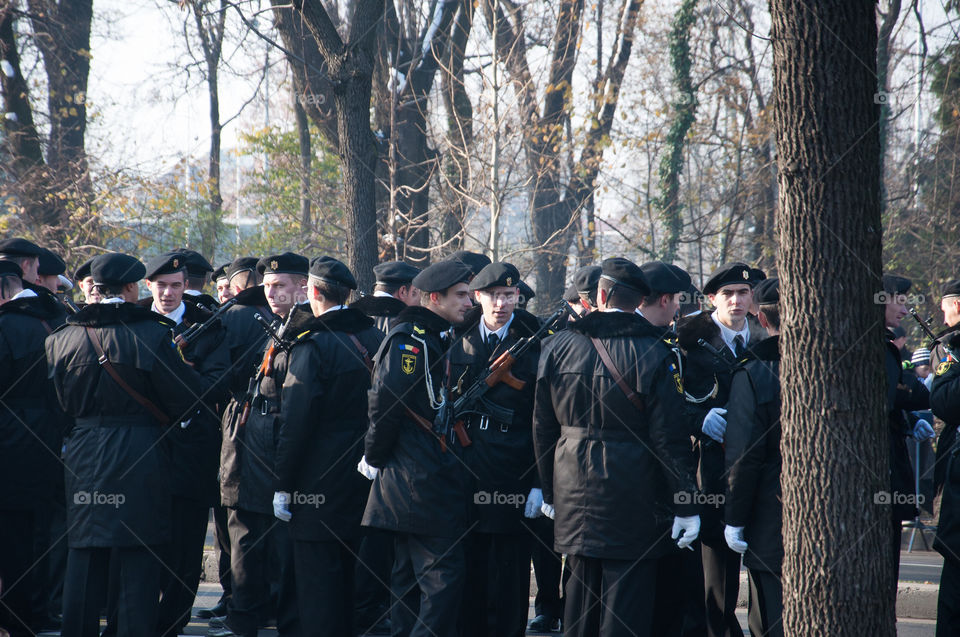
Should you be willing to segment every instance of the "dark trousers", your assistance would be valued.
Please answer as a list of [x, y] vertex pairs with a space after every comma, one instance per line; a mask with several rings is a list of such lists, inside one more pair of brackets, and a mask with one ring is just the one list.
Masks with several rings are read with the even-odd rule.
[[707, 632], [708, 637], [740, 637], [743, 633], [735, 613], [739, 590], [740, 554], [729, 549], [721, 533], [719, 537], [712, 535], [702, 540], [701, 545], [706, 612]]
[[571, 574], [565, 593], [564, 637], [651, 637], [656, 581], [656, 560], [617, 560], [567, 555], [567, 561], [570, 566]]
[[51, 543], [48, 550], [47, 559], [47, 578], [45, 588], [47, 613], [55, 615], [60, 615], [62, 611], [62, 598], [68, 551], [66, 513], [66, 505], [61, 501], [55, 499], [52, 504], [50, 519], [50, 533]]
[[653, 634], [659, 637], [704, 637], [706, 633], [706, 625], [703, 580], [703, 570], [699, 542], [694, 542], [694, 550], [674, 548], [668, 554], [657, 560], [657, 582], [653, 620]]
[[960, 637], [960, 560], [945, 557], [941, 575], [937, 607], [936, 637]]
[[293, 540], [293, 549], [297, 599], [301, 629], [300, 635], [304, 637], [356, 637], [353, 619], [353, 599], [357, 543], [336, 541], [316, 542]]
[[116, 634], [120, 637], [141, 637], [152, 635], [156, 630], [160, 565], [152, 549], [145, 547], [120, 547], [116, 548], [69, 548], [63, 598], [63, 637], [94, 637], [98, 635], [101, 610], [105, 602], [111, 561], [116, 561], [117, 571]]
[[221, 601], [227, 601], [231, 594], [231, 555], [227, 508], [219, 504], [213, 507], [213, 514], [215, 538], [218, 554], [218, 579], [223, 592]]
[[228, 523], [231, 545], [232, 594], [228, 609], [227, 623], [234, 632], [246, 636], [256, 636], [259, 623], [271, 612], [270, 597], [270, 573], [275, 572], [278, 577], [276, 607], [278, 632], [282, 635], [297, 633], [299, 623], [296, 606], [296, 591], [293, 570], [292, 546], [286, 525], [272, 516], [239, 509], [229, 509]]
[[0, 514], [0, 580], [2, 587], [0, 594], [0, 628], [5, 629], [14, 637], [33, 634], [29, 627], [32, 619], [31, 602], [35, 580], [31, 573], [33, 565], [34, 552], [33, 548], [34, 512], [30, 510], [15, 511], [3, 510]]
[[458, 618], [464, 583], [465, 557], [462, 543], [455, 538], [449, 538], [397, 533], [395, 537], [395, 560], [391, 577], [392, 598], [391, 617], [393, 637], [458, 637]]
[[390, 579], [393, 562], [394, 544], [393, 534], [385, 530], [369, 527], [363, 527], [356, 564], [355, 585], [355, 607], [357, 624], [361, 629], [376, 623], [389, 612], [390, 598]]
[[531, 547], [531, 555], [537, 588], [534, 604], [535, 616], [544, 615], [551, 619], [560, 619], [563, 615], [563, 601], [561, 594], [569, 577], [569, 567], [563, 567], [562, 555], [554, 550], [554, 530], [553, 521], [545, 516], [530, 520], [530, 526], [535, 533]]
[[748, 625], [752, 637], [783, 637], [784, 633], [782, 619], [782, 582], [779, 574], [753, 569], [748, 569], [749, 589], [749, 604]]
[[472, 533], [465, 538], [466, 577], [461, 615], [461, 637], [521, 637], [525, 633], [529, 602], [530, 556], [530, 537], [526, 535]]
[[176, 496], [172, 500], [171, 528], [172, 532], [171, 542], [158, 553], [162, 561], [161, 572], [161, 596], [158, 613], [158, 634], [164, 637], [175, 637], [189, 621], [201, 576], [203, 552], [210, 507], [201, 502]]

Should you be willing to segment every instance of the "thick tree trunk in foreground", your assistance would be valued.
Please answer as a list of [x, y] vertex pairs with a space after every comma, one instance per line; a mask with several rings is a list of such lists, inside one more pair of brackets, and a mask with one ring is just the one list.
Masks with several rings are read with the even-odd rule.
[[785, 633], [792, 636], [895, 636], [895, 617], [891, 563], [891, 512], [889, 504], [876, 504], [876, 494], [889, 490], [882, 340], [882, 308], [873, 303], [881, 268], [880, 174], [876, 63], [877, 31], [873, 0], [771, 1], [774, 72], [775, 124], [778, 151], [780, 218], [779, 270], [781, 277], [783, 428], [783, 489], [785, 557], [783, 568]]

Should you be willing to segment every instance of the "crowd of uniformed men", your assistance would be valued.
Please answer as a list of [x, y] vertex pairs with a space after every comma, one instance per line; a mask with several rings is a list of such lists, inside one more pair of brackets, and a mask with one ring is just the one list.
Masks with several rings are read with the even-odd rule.
[[[191, 619], [211, 507], [216, 531], [222, 599], [200, 615], [210, 620], [210, 636], [255, 635], [259, 627], [275, 625], [280, 635], [518, 636], [529, 630], [581, 635], [729, 636], [742, 634], [735, 612], [741, 563], [748, 569], [751, 635], [782, 635], [778, 281], [743, 263], [724, 264], [697, 291], [685, 270], [671, 264], [614, 258], [580, 269], [555, 314], [543, 319], [523, 309], [534, 294], [513, 265], [463, 251], [421, 270], [400, 261], [377, 265], [375, 288], [348, 305], [358, 285], [347, 265], [333, 258], [284, 254], [236, 259], [215, 269], [197, 252], [176, 249], [143, 262], [123, 253], [102, 254], [78, 267], [71, 282], [61, 257], [20, 237], [0, 241], [0, 627], [15, 637], [62, 625], [62, 635], [176, 636]], [[960, 281], [945, 286], [942, 304], [948, 328], [933, 351], [933, 393], [903, 369], [897, 347], [887, 347], [891, 493], [913, 492], [905, 441], [933, 437], [930, 424], [908, 414], [930, 406], [946, 423], [938, 444], [938, 483], [945, 487], [936, 547], [945, 555], [937, 635], [960, 631], [960, 466], [953, 466], [960, 413], [960, 371], [951, 348], [960, 345]], [[908, 279], [884, 276], [884, 313], [889, 330], [904, 318]], [[916, 513], [895, 498], [889, 527], [898, 557], [901, 522]], [[527, 624], [531, 559], [536, 579], [535, 619]], [[211, 271], [216, 297], [203, 293]], [[83, 296], [69, 300], [74, 282]]]

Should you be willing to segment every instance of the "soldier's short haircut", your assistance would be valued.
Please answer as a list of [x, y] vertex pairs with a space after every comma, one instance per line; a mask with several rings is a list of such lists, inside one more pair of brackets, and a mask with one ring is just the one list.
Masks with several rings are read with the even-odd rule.
[[316, 288], [328, 301], [341, 305], [345, 304], [349, 297], [351, 290], [345, 286], [327, 281], [322, 280], [311, 275], [309, 278], [309, 285]]
[[402, 287], [409, 286], [409, 284], [396, 284], [380, 282], [375, 284], [374, 291], [378, 291], [386, 293], [391, 295], [395, 295]]
[[593, 289], [590, 293], [578, 292], [579, 297], [582, 301], [587, 302], [594, 308], [597, 306], [597, 290]]
[[20, 266], [22, 271], [24, 268], [24, 264], [32, 260], [39, 260], [39, 257], [34, 255], [20, 255], [0, 254], [0, 260], [5, 260], [13, 262]]
[[764, 315], [771, 327], [776, 330], [780, 330], [780, 316], [779, 307], [776, 305], [761, 305], [759, 308], [760, 313]]
[[11, 273], [0, 275], [0, 298], [8, 299], [23, 290], [22, 283], [19, 276]]
[[648, 306], [653, 306], [659, 304], [660, 299], [665, 295], [674, 296], [670, 293], [664, 292], [657, 292], [655, 291], [650, 294], [643, 297], [640, 304], [641, 307]]
[[93, 285], [93, 288], [100, 293], [103, 298], [118, 297], [122, 296], [126, 284], [115, 284], [111, 285], [105, 284]]
[[185, 274], [185, 282], [187, 287], [195, 289], [200, 290], [206, 285], [206, 273], [202, 276], [189, 276], [189, 274]]
[[608, 296], [607, 305], [621, 309], [628, 309], [633, 310], [639, 307], [641, 301], [644, 297], [639, 291], [608, 279], [601, 278], [599, 282], [599, 289], [606, 291]]

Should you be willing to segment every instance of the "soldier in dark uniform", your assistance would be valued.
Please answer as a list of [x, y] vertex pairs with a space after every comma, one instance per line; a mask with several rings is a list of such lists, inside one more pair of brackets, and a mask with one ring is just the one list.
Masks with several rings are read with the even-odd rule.
[[770, 336], [751, 346], [751, 358], [733, 374], [726, 416], [725, 455], [727, 470], [727, 495], [724, 506], [725, 536], [728, 547], [744, 556], [743, 561], [748, 571], [750, 591], [749, 626], [751, 635], [770, 637], [783, 636], [781, 567], [783, 558], [781, 488], [780, 418], [779, 347], [779, 284], [776, 278], [761, 280], [753, 292], [759, 320]]
[[904, 374], [900, 350], [894, 343], [894, 329], [900, 327], [902, 320], [908, 313], [906, 306], [906, 294], [911, 286], [911, 280], [895, 275], [884, 275], [882, 279], [886, 338], [885, 365], [887, 380], [888, 435], [889, 439], [892, 513], [891, 533], [892, 557], [891, 567], [895, 575], [892, 579], [891, 602], [895, 602], [900, 561], [900, 551], [903, 521], [916, 517], [917, 510], [912, 498], [914, 491], [914, 478], [906, 443], [906, 436], [912, 436], [919, 440], [934, 438], [934, 431], [930, 424], [916, 419], [911, 412], [929, 409], [929, 393], [925, 385], [913, 374]]
[[220, 304], [223, 304], [235, 295], [230, 285], [226, 270], [230, 264], [225, 263], [214, 270], [211, 276], [213, 282], [217, 293], [217, 299]]
[[601, 274], [601, 266], [593, 265], [581, 267], [574, 275], [573, 283], [577, 291], [581, 308], [582, 308], [581, 315], [585, 315], [597, 309], [597, 287]]
[[[762, 339], [766, 333], [760, 333], [747, 318], [752, 304], [752, 269], [746, 264], [735, 262], [719, 267], [704, 286], [704, 292], [716, 310], [709, 312], [701, 312], [681, 319], [678, 323], [678, 342], [685, 356], [683, 378], [687, 402], [687, 418], [691, 435], [696, 436], [696, 449], [699, 455], [699, 477], [705, 500], [701, 546], [707, 629], [709, 637], [729, 637], [743, 632], [735, 614], [739, 585], [740, 555], [729, 549], [723, 537], [722, 506], [725, 491], [723, 441], [724, 417], [732, 374], [738, 362], [745, 356], [749, 345]], [[708, 346], [699, 345], [701, 338]]]
[[269, 587], [272, 579], [277, 585], [275, 599], [278, 631], [282, 635], [294, 635], [299, 631], [292, 563], [292, 549], [288, 529], [274, 518], [273, 495], [276, 486], [275, 445], [282, 412], [282, 387], [286, 376], [288, 361], [287, 347], [301, 331], [300, 325], [312, 318], [312, 312], [299, 305], [306, 300], [305, 289], [309, 264], [306, 257], [288, 252], [262, 258], [256, 267], [262, 279], [264, 294], [271, 311], [284, 322], [279, 335], [281, 343], [270, 340], [260, 362], [260, 373], [253, 379], [254, 391], [245, 422], [242, 404], [224, 413], [224, 439], [221, 474], [222, 503], [229, 507], [228, 520], [231, 548], [232, 592], [225, 622], [211, 621], [211, 637], [222, 637], [233, 634], [245, 636], [256, 635], [258, 627], [269, 611]]
[[[63, 436], [63, 416], [56, 407], [56, 395], [47, 375], [44, 342], [48, 334], [63, 322], [63, 310], [51, 295], [24, 294], [19, 264], [0, 259], [0, 385], [3, 389], [0, 404], [0, 553], [0, 627], [14, 637], [32, 635], [37, 626], [48, 623], [46, 601], [51, 585], [43, 556], [49, 548], [51, 513], [57, 506], [57, 494], [63, 490], [63, 472], [59, 457]], [[37, 540], [42, 532], [44, 541]]]
[[[202, 396], [202, 401], [195, 410], [169, 432], [163, 439], [171, 459], [170, 482], [173, 494], [170, 518], [172, 542], [159, 553], [165, 567], [161, 572], [161, 598], [158, 617], [158, 634], [162, 637], [175, 637], [189, 621], [201, 574], [202, 558], [210, 507], [218, 501], [217, 475], [219, 467], [220, 430], [217, 406], [227, 395], [229, 353], [224, 344], [226, 332], [218, 320], [188, 343], [182, 345], [184, 356], [192, 362], [196, 371], [215, 381]], [[185, 295], [187, 275], [186, 255], [175, 251], [162, 254], [148, 262], [145, 279], [152, 296], [142, 300], [142, 304], [173, 322], [176, 341], [187, 329], [210, 320], [211, 313], [198, 304], [195, 296]]]
[[405, 309], [377, 352], [369, 403], [369, 428], [366, 435], [364, 465], [369, 465], [366, 474], [374, 480], [362, 524], [394, 533], [395, 562], [391, 580], [394, 601], [390, 612], [394, 637], [453, 637], [458, 634], [457, 622], [461, 600], [465, 566], [462, 539], [468, 529], [468, 506], [461, 443], [451, 432], [447, 423], [433, 423], [448, 407], [450, 384], [446, 353], [448, 344], [440, 334], [448, 331], [452, 323], [459, 323], [471, 305], [467, 283], [472, 274], [468, 267], [456, 260], [433, 264], [415, 277], [413, 284], [422, 291], [421, 305]]
[[183, 254], [186, 265], [186, 280], [185, 295], [197, 297], [193, 301], [208, 311], [215, 311], [219, 306], [219, 300], [204, 292], [208, 276], [214, 269], [207, 259], [197, 252], [189, 249], [180, 249], [176, 251]]
[[523, 310], [527, 310], [528, 305], [531, 300], [536, 297], [536, 294], [532, 287], [521, 279], [518, 283], [517, 288], [518, 286], [519, 294], [517, 304], [517, 308]]
[[16, 263], [23, 273], [21, 279], [28, 285], [38, 285], [38, 277], [39, 257], [41, 253], [41, 248], [35, 244], [23, 238], [12, 238], [0, 241], [0, 260], [7, 260]]
[[273, 512], [277, 518], [288, 522], [293, 543], [295, 580], [302, 635], [354, 637], [353, 600], [355, 558], [359, 542], [360, 524], [369, 488], [367, 481], [354, 470], [363, 455], [362, 440], [367, 428], [367, 393], [370, 387], [370, 358], [377, 350], [383, 337], [370, 317], [344, 304], [357, 283], [346, 265], [335, 259], [316, 259], [311, 263], [307, 297], [314, 317], [301, 323], [288, 356], [288, 369], [282, 391], [282, 408], [276, 455], [276, 489]]
[[74, 278], [83, 295], [80, 305], [86, 304], [97, 303], [101, 298], [100, 294], [94, 289], [92, 276], [89, 269], [94, 258], [90, 258], [78, 267], [74, 274]]
[[235, 295], [241, 291], [261, 284], [261, 278], [257, 270], [259, 259], [255, 257], [239, 257], [232, 262], [227, 268], [226, 273], [232, 289]]
[[941, 491], [940, 513], [933, 546], [944, 558], [938, 594], [936, 637], [957, 637], [960, 633], [960, 437], [956, 434], [960, 423], [960, 365], [957, 361], [957, 354], [960, 350], [960, 331], [954, 328], [960, 324], [960, 282], [952, 281], [944, 286], [941, 306], [944, 311], [944, 320], [951, 329], [942, 336], [938, 348], [941, 361], [936, 363], [936, 370], [930, 394], [930, 405], [935, 416], [944, 421], [945, 425], [938, 442], [935, 478], [935, 488]]
[[[514, 363], [511, 374], [525, 384], [521, 390], [500, 382], [488, 391], [479, 402], [463, 415], [472, 444], [464, 452], [473, 498], [472, 520], [476, 522], [465, 539], [466, 567], [466, 584], [461, 616], [461, 635], [516, 637], [524, 634], [528, 609], [531, 535], [523, 517], [533, 518], [541, 515], [542, 494], [536, 474], [532, 435], [532, 412], [539, 348], [537, 344]], [[458, 397], [478, 380], [488, 366], [520, 340], [536, 333], [540, 327], [539, 319], [527, 312], [517, 308], [519, 271], [510, 263], [493, 263], [481, 269], [469, 286], [479, 306], [470, 310], [455, 331], [455, 339], [449, 352], [454, 398]]]
[[[229, 354], [229, 393], [221, 418], [220, 482], [221, 500], [214, 508], [214, 526], [218, 552], [218, 566], [219, 582], [224, 593], [213, 608], [198, 610], [197, 615], [200, 619], [226, 618], [229, 599], [232, 594], [231, 547], [226, 508], [239, 502], [240, 466], [238, 459], [237, 428], [244, 405], [249, 383], [262, 359], [268, 336], [254, 316], [258, 314], [269, 323], [275, 319], [256, 275], [256, 259], [253, 259], [253, 276], [248, 276], [248, 257], [231, 262], [226, 271], [228, 279], [236, 285], [230, 285], [231, 294], [236, 297], [235, 304], [221, 315], [221, 321], [226, 330], [226, 348]], [[250, 286], [240, 288], [240, 283]]]
[[170, 459], [161, 441], [166, 432], [193, 413], [209, 382], [188, 365], [172, 339], [172, 322], [136, 305], [138, 283], [146, 268], [133, 257], [115, 253], [96, 257], [90, 271], [105, 300], [69, 317], [66, 324], [46, 340], [47, 362], [61, 405], [74, 422], [65, 444], [63, 457], [67, 471], [69, 553], [64, 594], [63, 636], [93, 636], [98, 634], [100, 609], [105, 598], [109, 561], [117, 560], [119, 579], [118, 635], [136, 637], [153, 634], [156, 629], [160, 566], [155, 556], [160, 547], [170, 541], [169, 517], [157, 513], [171, 510]]
[[673, 423], [683, 408], [683, 389], [676, 357], [661, 338], [663, 331], [634, 313], [641, 299], [651, 291], [642, 271], [629, 260], [618, 258], [604, 260], [598, 290], [598, 309], [547, 340], [540, 357], [534, 415], [534, 441], [543, 491], [543, 512], [555, 519], [556, 550], [565, 553], [572, 572], [566, 591], [564, 634], [568, 636], [591, 635], [651, 635], [658, 559], [669, 549], [668, 532], [682, 548], [692, 545], [699, 532], [698, 506], [693, 502], [696, 491], [688, 433]]
[[472, 276], [476, 276], [482, 269], [491, 263], [490, 258], [483, 254], [464, 250], [459, 250], [450, 255], [449, 260], [459, 261], [467, 265], [471, 269]]
[[421, 293], [412, 284], [413, 279], [420, 273], [420, 269], [400, 261], [391, 261], [377, 265], [373, 269], [376, 280], [373, 293], [362, 297], [349, 306], [375, 319], [377, 328], [385, 335], [390, 329], [389, 322], [408, 306], [419, 305]]

